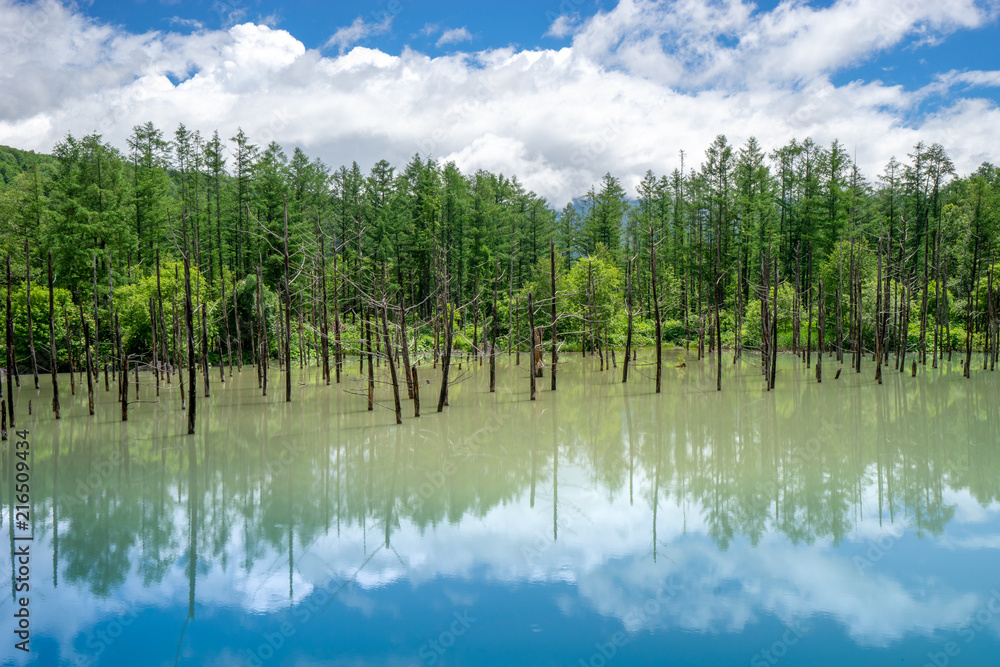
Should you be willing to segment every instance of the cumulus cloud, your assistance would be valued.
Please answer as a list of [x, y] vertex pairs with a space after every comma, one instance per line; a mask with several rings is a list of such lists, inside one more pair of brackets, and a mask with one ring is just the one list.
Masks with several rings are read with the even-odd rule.
[[[991, 7], [969, 0], [933, 4], [840, 0], [823, 7], [785, 1], [769, 12], [737, 0], [715, 2], [623, 0], [613, 9], [579, 21], [554, 17], [550, 33], [567, 35], [569, 44], [559, 49], [493, 48], [434, 57], [406, 47], [396, 55], [359, 45], [365, 38], [391, 29], [391, 17], [377, 24], [359, 19], [337, 31], [325, 46], [338, 49], [336, 55], [307, 48], [289, 32], [251, 23], [187, 34], [164, 32], [133, 34], [94, 21], [54, 0], [26, 3], [0, 0], [0, 89], [0, 143], [47, 151], [67, 133], [97, 132], [121, 147], [134, 125], [149, 121], [169, 131], [183, 120], [190, 128], [232, 136], [240, 125], [258, 143], [275, 140], [336, 165], [355, 160], [366, 167], [383, 158], [400, 165], [416, 153], [455, 162], [464, 170], [482, 168], [513, 175], [557, 206], [583, 193], [609, 171], [633, 188], [648, 168], [662, 174], [678, 166], [681, 148], [696, 159], [719, 132], [738, 145], [753, 135], [769, 150], [806, 135], [825, 145], [838, 138], [873, 178], [891, 155], [904, 156], [918, 140], [943, 143], [960, 171], [972, 171], [984, 160], [995, 161], [1000, 113], [995, 102], [972, 93], [998, 84], [996, 71], [944, 72], [923, 87], [911, 88], [863, 79], [835, 84], [849, 68], [886, 50], [906, 48], [929, 36], [947, 37], [995, 21]], [[449, 32], [430, 24], [424, 30], [444, 41]], [[451, 40], [472, 36], [462, 27]]]
[[552, 23], [544, 36], [557, 38], [561, 39], [571, 35], [577, 23], [577, 19], [568, 15], [560, 15]]
[[[705, 3], [694, 0], [623, 0], [612, 10], [599, 13], [574, 32], [573, 47], [596, 58], [674, 86], [694, 87], [710, 85], [749, 86], [776, 82], [791, 83], [830, 73], [902, 43], [906, 38], [942, 38], [958, 30], [978, 27], [995, 18], [989, 8], [977, 5], [975, 0], [959, 0], [947, 3], [900, 3], [893, 0], [839, 0], [828, 6], [814, 6], [801, 2], [786, 0], [769, 12], [755, 12], [755, 4], [734, 0]], [[549, 30], [565, 29], [560, 16]]]
[[440, 48], [445, 45], [459, 43], [472, 40], [473, 36], [466, 27], [446, 29], [437, 41], [436, 46]]

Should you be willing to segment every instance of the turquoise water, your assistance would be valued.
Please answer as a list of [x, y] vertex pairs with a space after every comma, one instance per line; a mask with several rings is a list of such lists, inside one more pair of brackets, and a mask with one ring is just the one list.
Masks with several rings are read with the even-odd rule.
[[[47, 377], [38, 393], [25, 376], [17, 394], [18, 427], [30, 429], [32, 527], [30, 655], [14, 649], [13, 547], [0, 557], [0, 570], [12, 572], [12, 594], [4, 598], [0, 661], [20, 665], [739, 665], [993, 665], [1000, 650], [1000, 409], [997, 374], [979, 371], [966, 381], [957, 365], [911, 377], [890, 371], [877, 387], [871, 365], [834, 381], [835, 362], [826, 359], [823, 385], [796, 358], [782, 358], [775, 392], [764, 392], [752, 359], [724, 367], [723, 392], [716, 392], [713, 370], [692, 359], [681, 369], [672, 350], [661, 395], [654, 394], [650, 366], [641, 366], [624, 387], [619, 370], [600, 372], [596, 360], [573, 355], [560, 370], [558, 392], [540, 379], [538, 401], [529, 402], [527, 368], [501, 361], [497, 394], [489, 394], [486, 367], [455, 369], [449, 408], [436, 415], [437, 379], [429, 365], [421, 369], [423, 416], [416, 420], [404, 395], [404, 424], [395, 426], [388, 389], [380, 382], [376, 411], [367, 412], [364, 384], [351, 374], [339, 388], [321, 386], [316, 368], [293, 369], [293, 403], [283, 403], [283, 379], [273, 370], [270, 397], [261, 397], [252, 367], [220, 384], [214, 368], [210, 400], [199, 390], [197, 435], [188, 437], [176, 382], [156, 399], [152, 376], [143, 374], [140, 399], [123, 425], [114, 392], [98, 391], [98, 416], [88, 417], [85, 390], [71, 398], [62, 378], [63, 420], [51, 419]], [[3, 532], [11, 536], [11, 459], [5, 459]]]

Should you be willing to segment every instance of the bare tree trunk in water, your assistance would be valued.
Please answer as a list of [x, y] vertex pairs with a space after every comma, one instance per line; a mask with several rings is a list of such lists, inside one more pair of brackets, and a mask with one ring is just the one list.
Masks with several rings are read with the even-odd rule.
[[530, 400], [536, 400], [536, 385], [537, 365], [536, 367], [537, 347], [536, 332], [534, 328], [533, 303], [533, 295], [529, 290], [528, 297], [528, 305], [529, 333], [531, 344], [530, 352], [531, 366], [529, 373], [530, 379]]
[[628, 375], [629, 358], [631, 353], [633, 329], [633, 316], [632, 285], [632, 258], [627, 259], [626, 276], [626, 302], [628, 313], [628, 324], [626, 340], [625, 355], [623, 366], [622, 383], [627, 383]]
[[[54, 330], [54, 295], [52, 261], [52, 255], [50, 250], [47, 257], [48, 274], [49, 298], [50, 364], [53, 394], [52, 405], [55, 419], [60, 419], [60, 408], [57, 373], [57, 359]], [[10, 410], [11, 429], [15, 428], [14, 423], [12, 403], [13, 399], [10, 381], [10, 369], [13, 364], [12, 345], [8, 340], [8, 402]], [[10, 282], [9, 257], [8, 258], [7, 270], [8, 280], [8, 318], [10, 314], [10, 298], [9, 294]]]
[[39, 382], [36, 352], [34, 344], [31, 309], [31, 266], [29, 244], [26, 238], [24, 242], [26, 273], [26, 310], [27, 326], [34, 384], [36, 391], [39, 387]]
[[654, 312], [655, 332], [655, 353], [656, 359], [655, 392], [660, 394], [661, 390], [662, 366], [662, 342], [661, 317], [658, 297], [656, 263], [656, 254], [652, 225], [650, 231], [651, 244], [650, 251], [651, 280]]
[[822, 360], [824, 349], [825, 317], [825, 300], [824, 287], [822, 279], [820, 277], [818, 291], [818, 338], [816, 368], [815, 367], [817, 383], [822, 383]]
[[557, 355], [557, 323], [556, 294], [555, 258], [554, 243], [554, 239], [550, 239], [550, 276], [551, 296], [552, 300], [551, 307], [551, 334], [552, 338], [551, 359], [551, 390], [555, 391], [557, 386], [556, 377]]
[[442, 360], [442, 381], [437, 408], [437, 412], [443, 412], [443, 407], [447, 404], [448, 396], [448, 378], [451, 360], [452, 344], [452, 335], [453, 307], [446, 302], [446, 316], [444, 324], [444, 348]]
[[391, 382], [393, 390], [395, 414], [397, 424], [402, 424], [401, 408], [399, 386], [391, 341], [387, 321], [387, 304], [383, 301], [381, 313], [386, 354], [390, 371]]

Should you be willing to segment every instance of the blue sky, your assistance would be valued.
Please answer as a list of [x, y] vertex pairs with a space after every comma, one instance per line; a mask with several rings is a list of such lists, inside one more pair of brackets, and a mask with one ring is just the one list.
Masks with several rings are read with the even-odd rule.
[[721, 132], [738, 146], [754, 135], [769, 150], [808, 135], [823, 145], [837, 139], [855, 155], [867, 176], [874, 180], [891, 155], [903, 159], [917, 141], [941, 143], [963, 173], [1000, 159], [1000, 0], [837, 0], [751, 3], [740, 0], [558, 0], [479, 3], [419, 0], [277, 3], [269, 0], [167, 1], [63, 4], [54, 0], [0, 1], [0, 143], [46, 151], [67, 133], [97, 132], [122, 148], [133, 126], [150, 120], [170, 134], [180, 121], [208, 136], [216, 129], [227, 139], [241, 126], [256, 142], [298, 146], [334, 167], [356, 160], [365, 170], [382, 157], [399, 166], [416, 153], [454, 162], [465, 171], [481, 168], [512, 174], [557, 205], [588, 190], [608, 170], [633, 188], [647, 169], [664, 174], [679, 165], [679, 151], [686, 151], [687, 165], [697, 167], [708, 144]]
[[[511, 0], [507, 2], [466, 2], [455, 0], [367, 0], [355, 2], [325, 2], [313, 0], [293, 3], [265, 1], [223, 0], [208, 2], [160, 2], [147, 0], [135, 3], [94, 3], [86, 11], [90, 15], [137, 32], [152, 30], [192, 30], [198, 27], [216, 29], [247, 21], [264, 22], [289, 31], [308, 48], [322, 48], [339, 27], [349, 26], [359, 17], [370, 23], [378, 23], [387, 15], [393, 17], [392, 28], [387, 32], [371, 36], [368, 45], [395, 54], [407, 45], [431, 53], [438, 53], [452, 49], [453, 45], [435, 46], [443, 30], [466, 28], [473, 37], [462, 46], [476, 48], [518, 45], [523, 47], [550, 46], [561, 40], [543, 37], [551, 22], [546, 13], [558, 14], [560, 1], [584, 15], [594, 14], [599, 5], [589, 0], [559, 0], [550, 3], [524, 0]], [[430, 33], [428, 26], [437, 26], [440, 30]]]
[[[613, 9], [616, 2], [587, 0], [510, 0], [506, 2], [471, 2], [456, 0], [367, 0], [356, 2], [325, 2], [314, 0], [292, 3], [257, 0], [176, 1], [146, 0], [133, 3], [94, 3], [85, 11], [88, 15], [133, 32], [160, 31], [192, 32], [201, 29], [225, 29], [237, 23], [252, 21], [287, 30], [308, 48], [331, 50], [338, 47], [326, 45], [338, 29], [350, 26], [357, 19], [376, 24], [391, 16], [387, 31], [370, 33], [357, 43], [397, 55], [405, 46], [434, 56], [458, 50], [475, 50], [513, 46], [526, 49], [560, 48], [571, 39], [547, 34], [554, 19], [563, 13], [571, 13], [584, 21], [600, 11]], [[1000, 31], [994, 22], [980, 29], [966, 31], [958, 38], [927, 45], [919, 35], [912, 35], [897, 47], [872, 53], [836, 74], [835, 80], [844, 83], [860, 78], [913, 87], [928, 84], [937, 72], [958, 69], [1000, 68]], [[757, 13], [771, 12], [779, 3], [774, 0], [754, 2]], [[809, 2], [812, 7], [831, 7], [832, 0]], [[443, 33], [453, 31], [454, 40], [438, 44]], [[997, 90], [989, 91], [989, 98], [1000, 100]]]

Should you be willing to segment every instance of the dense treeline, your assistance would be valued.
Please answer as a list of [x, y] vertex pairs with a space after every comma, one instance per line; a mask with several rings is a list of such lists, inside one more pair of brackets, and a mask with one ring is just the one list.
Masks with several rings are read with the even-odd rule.
[[39, 168], [45, 175], [51, 175], [57, 161], [52, 156], [24, 151], [0, 145], [0, 189], [12, 184], [18, 176], [24, 172]]
[[[296, 148], [290, 158], [276, 142], [258, 146], [242, 130], [227, 140], [179, 126], [170, 136], [150, 123], [135, 127], [124, 151], [93, 135], [63, 138], [52, 158], [3, 149], [6, 187], [0, 193], [1, 251], [12, 256], [13, 326], [23, 332], [27, 271], [44, 273], [46, 253], [51, 252], [58, 298], [67, 316], [56, 313], [55, 332], [73, 331], [58, 354], [62, 367], [83, 357], [82, 324], [88, 321], [98, 342], [96, 356], [115, 355], [117, 314], [123, 350], [144, 360], [182, 361], [185, 264], [192, 278], [192, 344], [205, 359], [226, 354], [238, 362], [269, 356], [335, 355], [338, 377], [343, 350], [380, 349], [401, 340], [404, 316], [411, 318], [412, 347], [444, 355], [447, 339], [464, 348], [526, 347], [528, 320], [541, 328], [553, 325], [560, 346], [603, 354], [610, 349], [668, 341], [721, 362], [723, 345], [738, 359], [745, 349], [762, 353], [762, 372], [773, 386], [773, 356], [779, 348], [793, 351], [811, 364], [820, 348], [859, 369], [863, 354], [903, 371], [907, 361], [932, 364], [960, 349], [969, 369], [973, 351], [984, 351], [983, 366], [995, 364], [1000, 316], [995, 279], [1000, 171], [989, 163], [960, 178], [942, 146], [918, 143], [902, 163], [893, 158], [874, 178], [861, 173], [841, 143], [823, 147], [806, 138], [768, 152], [752, 138], [738, 148], [719, 135], [695, 169], [681, 152], [681, 166], [662, 176], [649, 172], [632, 194], [611, 174], [559, 212], [513, 177], [481, 171], [463, 175], [456, 166], [416, 155], [401, 169], [379, 160], [366, 175], [357, 163], [333, 169]], [[48, 290], [34, 283], [34, 338], [48, 339]], [[16, 336], [18, 364], [49, 364], [45, 348], [30, 352], [24, 336]], [[550, 315], [553, 284], [557, 293], [555, 315]]]

